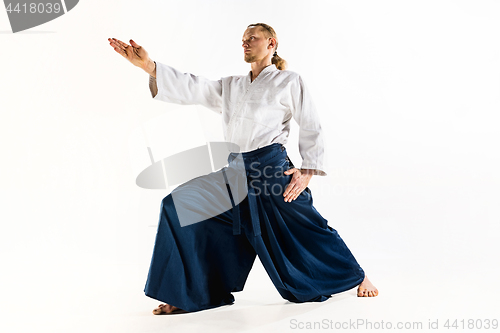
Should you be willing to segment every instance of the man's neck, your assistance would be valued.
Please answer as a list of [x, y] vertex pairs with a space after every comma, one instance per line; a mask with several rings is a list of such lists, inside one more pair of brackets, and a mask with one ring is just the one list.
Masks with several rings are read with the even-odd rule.
[[271, 61], [267, 59], [263, 59], [262, 61], [258, 61], [254, 62], [251, 63], [251, 68], [252, 76], [251, 81], [253, 81], [260, 73], [264, 68], [270, 65], [272, 65]]

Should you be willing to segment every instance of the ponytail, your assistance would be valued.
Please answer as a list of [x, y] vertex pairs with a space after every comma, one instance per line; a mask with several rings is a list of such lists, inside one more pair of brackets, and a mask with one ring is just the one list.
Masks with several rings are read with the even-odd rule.
[[285, 70], [287, 66], [287, 62], [278, 55], [277, 56], [276, 51], [271, 60], [272, 64], [276, 65], [276, 68], [280, 70]]

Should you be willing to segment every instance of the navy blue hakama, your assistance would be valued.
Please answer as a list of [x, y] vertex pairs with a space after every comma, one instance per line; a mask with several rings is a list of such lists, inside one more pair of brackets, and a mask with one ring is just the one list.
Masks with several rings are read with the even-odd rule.
[[[332, 228], [314, 207], [311, 191], [308, 187], [293, 201], [285, 203], [283, 193], [294, 175], [284, 175], [285, 171], [293, 166], [283, 145], [275, 143], [252, 151], [239, 154], [240, 161], [233, 152], [228, 157], [228, 166], [204, 176], [198, 177], [179, 186], [161, 201], [161, 209], [155, 244], [144, 292], [147, 296], [190, 312], [192, 312], [234, 303], [232, 292], [242, 291], [257, 254], [277, 290], [283, 298], [292, 302], [319, 302], [327, 300], [331, 295], [354, 288], [364, 280], [364, 272], [336, 230]], [[181, 203], [192, 211], [205, 211], [224, 212], [188, 225], [180, 222], [177, 209], [180, 199], [174, 202], [173, 195], [183, 199]], [[245, 188], [245, 198], [237, 198], [239, 193], [228, 185], [228, 179], [234, 178], [235, 165], [242, 162], [246, 171]], [[225, 210], [219, 199], [229, 193], [232, 209]]]

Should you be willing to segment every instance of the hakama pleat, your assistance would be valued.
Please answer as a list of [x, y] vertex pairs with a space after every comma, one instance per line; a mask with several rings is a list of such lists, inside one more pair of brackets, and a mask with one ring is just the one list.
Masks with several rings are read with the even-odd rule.
[[[332, 228], [314, 207], [311, 191], [308, 187], [292, 202], [284, 202], [283, 192], [293, 177], [282, 173], [293, 166], [287, 156], [285, 147], [277, 143], [249, 152], [242, 153], [248, 194], [240, 203], [237, 195], [239, 189], [226, 184], [238, 162], [235, 154], [230, 154], [227, 167], [183, 184], [163, 199], [152, 259], [144, 292], [150, 297], [190, 312], [234, 303], [232, 292], [242, 291], [257, 254], [280, 296], [292, 302], [319, 302], [327, 300], [331, 295], [351, 289], [360, 284], [366, 275], [336, 230]], [[181, 223], [176, 208], [181, 205], [193, 211], [213, 212], [214, 216], [192, 224]], [[228, 204], [234, 206], [225, 211]], [[222, 197], [228, 197], [225, 203]]]

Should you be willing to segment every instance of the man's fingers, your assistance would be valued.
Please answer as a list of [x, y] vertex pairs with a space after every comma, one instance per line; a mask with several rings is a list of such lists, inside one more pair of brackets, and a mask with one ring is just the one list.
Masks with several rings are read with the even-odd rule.
[[302, 190], [300, 190], [297, 188], [298, 189], [291, 192], [287, 195], [286, 194], [285, 199], [284, 197], [285, 202], [290, 202], [296, 200], [302, 192]]
[[140, 48], [140, 44], [139, 46], [135, 41], [134, 42], [131, 38], [130, 42], [132, 46], [136, 48]]
[[118, 41], [117, 40], [113, 38], [114, 39], [109, 39], [110, 43], [110, 44], [115, 50], [116, 51], [122, 54], [125, 52], [125, 49], [122, 44], [118, 43]]
[[301, 194], [302, 190], [301, 190], [297, 188], [297, 190], [293, 192], [292, 201], [297, 199], [300, 194]]
[[114, 50], [118, 53], [125, 57], [127, 57], [127, 55], [125, 51], [126, 50], [121, 49], [123, 48], [118, 47], [114, 47]]
[[292, 179], [288, 185], [287, 186], [283, 194], [285, 202], [290, 202], [297, 199], [300, 195], [305, 189], [305, 187], [302, 180], [300, 180], [302, 175], [296, 172], [300, 171], [300, 170], [296, 168], [291, 168], [293, 169], [286, 170], [285, 173], [292, 173], [293, 175]]
[[129, 45], [117, 39], [113, 38], [113, 40], [123, 48], [125, 48], [129, 46]]
[[288, 196], [290, 192], [291, 192], [295, 185], [295, 182], [290, 182], [292, 183], [289, 183], [285, 191], [284, 196]]

